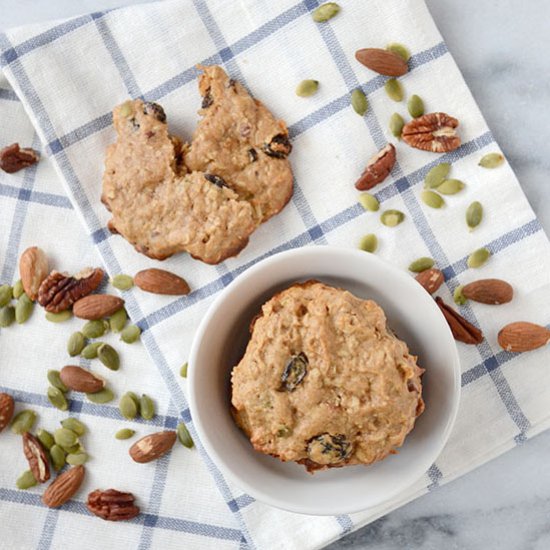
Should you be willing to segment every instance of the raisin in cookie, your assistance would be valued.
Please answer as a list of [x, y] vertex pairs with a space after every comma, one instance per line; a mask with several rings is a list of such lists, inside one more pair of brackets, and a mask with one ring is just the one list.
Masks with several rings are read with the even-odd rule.
[[252, 98], [240, 84], [230, 79], [219, 66], [203, 67], [198, 87], [203, 95], [200, 120], [190, 145], [169, 134], [164, 111], [159, 105], [138, 100], [128, 101], [115, 108], [112, 117], [118, 140], [107, 149], [102, 200], [113, 216], [109, 223], [111, 231], [121, 234], [141, 252], [153, 258], [163, 259], [182, 250], [209, 264], [215, 264], [237, 254], [245, 247], [252, 232], [262, 223], [281, 210], [292, 197], [292, 173], [287, 158], [291, 148], [285, 123], [276, 120], [262, 104]]
[[234, 418], [258, 451], [277, 457], [283, 461], [294, 461], [304, 465], [308, 471], [358, 464], [370, 464], [396, 452], [414, 426], [416, 417], [423, 411], [421, 376], [423, 369], [418, 367], [406, 344], [388, 330], [384, 311], [374, 301], [358, 299], [349, 292], [313, 281], [289, 287], [263, 305], [261, 313], [251, 324], [251, 337], [244, 356], [232, 373], [232, 401]]

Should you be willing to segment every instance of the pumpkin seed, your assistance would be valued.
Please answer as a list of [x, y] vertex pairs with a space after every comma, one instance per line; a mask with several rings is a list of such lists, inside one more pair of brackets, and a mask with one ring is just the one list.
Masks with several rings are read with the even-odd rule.
[[62, 469], [66, 462], [66, 453], [60, 445], [54, 444], [51, 448], [49, 452], [52, 464], [55, 471], [58, 471]]
[[133, 106], [131, 101], [126, 101], [121, 105], [119, 109], [119, 113], [121, 116], [126, 118], [130, 116], [133, 112]]
[[421, 117], [424, 113], [424, 104], [422, 99], [418, 95], [414, 94], [409, 99], [407, 105], [408, 110], [410, 115], [414, 118]]
[[316, 80], [308, 79], [300, 82], [296, 88], [296, 94], [300, 97], [309, 97], [313, 95], [317, 92], [320, 83]]
[[505, 159], [503, 155], [499, 153], [490, 153], [485, 155], [481, 158], [479, 162], [479, 166], [490, 169], [495, 168], [499, 166], [503, 163]]
[[65, 321], [71, 318], [72, 316], [72, 311], [70, 310], [66, 310], [58, 313], [46, 312], [45, 317], [48, 321], [56, 323], [60, 323]]
[[64, 393], [68, 391], [67, 386], [61, 381], [60, 374], [59, 370], [48, 370], [47, 374], [47, 378], [51, 385], [59, 390]]
[[55, 443], [53, 436], [51, 433], [44, 429], [39, 429], [36, 435], [37, 439], [38, 439], [45, 449], [50, 450]]
[[425, 185], [423, 186], [427, 189], [431, 189], [436, 188], [443, 183], [447, 176], [451, 167], [451, 163], [444, 162], [435, 166], [428, 171], [424, 179]]
[[365, 114], [368, 109], [368, 102], [366, 97], [362, 90], [356, 88], [351, 95], [351, 104], [356, 113], [362, 116]]
[[22, 411], [15, 415], [11, 423], [11, 431], [15, 434], [22, 434], [31, 431], [34, 425], [37, 416], [35, 412], [27, 409]]
[[102, 364], [111, 370], [118, 370], [120, 365], [120, 360], [118, 354], [114, 348], [108, 344], [103, 343], [97, 350], [99, 360], [103, 363]]
[[453, 298], [454, 302], [458, 305], [463, 305], [466, 303], [467, 299], [464, 295], [462, 291], [462, 290], [464, 286], [463, 285], [459, 285], [455, 290], [453, 294]]
[[139, 403], [139, 398], [135, 392], [129, 391], [127, 392], [126, 392], [128, 396], [130, 396], [136, 405], [138, 411], [139, 413], [139, 407], [140, 401]]
[[106, 328], [103, 320], [100, 319], [96, 320], [92, 320], [85, 323], [81, 330], [84, 337], [91, 339], [99, 338], [105, 334]]
[[389, 127], [390, 131], [395, 138], [401, 138], [402, 131], [405, 124], [403, 117], [397, 113], [393, 113], [391, 117], [390, 116]]
[[394, 53], [402, 58], [406, 62], [408, 62], [410, 58], [410, 53], [408, 49], [403, 45], [399, 43], [391, 43], [386, 46], [386, 50]]
[[433, 191], [429, 190], [424, 190], [421, 194], [421, 200], [428, 206], [432, 208], [438, 209], [444, 206], [445, 202], [443, 198], [439, 195]]
[[403, 100], [404, 94], [403, 89], [399, 81], [395, 78], [391, 78], [386, 81], [384, 88], [386, 93], [388, 97], [394, 101], [399, 102]]
[[121, 332], [124, 328], [128, 319], [127, 311], [123, 308], [121, 308], [110, 317], [109, 322], [110, 327], [113, 332], [117, 333]]
[[33, 474], [30, 470], [26, 470], [17, 478], [16, 483], [17, 488], [21, 490], [26, 490], [37, 485], [38, 483]]
[[86, 426], [82, 422], [75, 418], [71, 417], [65, 419], [60, 422], [62, 427], [70, 430], [79, 436], [83, 436], [86, 431]]
[[193, 441], [186, 427], [183, 423], [179, 423], [176, 429], [178, 438], [181, 444], [189, 449], [193, 447], [194, 445]]
[[81, 332], [74, 332], [69, 339], [67, 345], [67, 350], [68, 354], [72, 357], [79, 355], [85, 346], [86, 342], [84, 336]]
[[15, 308], [10, 305], [0, 309], [0, 328], [6, 328], [10, 326], [15, 320]]
[[329, 20], [335, 16], [340, 10], [340, 6], [336, 3], [330, 2], [321, 5], [316, 9], [312, 12], [312, 17], [315, 22], [325, 22]]
[[64, 449], [67, 453], [68, 454], [73, 454], [80, 451], [81, 449], [81, 445], [78, 443], [69, 447], [64, 448]]
[[469, 256], [467, 260], [467, 264], [469, 268], [478, 268], [484, 265], [489, 258], [492, 253], [486, 248], [480, 248], [475, 251]]
[[289, 437], [292, 433], [292, 429], [287, 426], [281, 426], [277, 431], [277, 437], [284, 438]]
[[131, 276], [123, 274], [118, 274], [110, 280], [112, 285], [119, 290], [123, 291], [128, 290], [133, 287], [134, 283], [133, 279]]
[[122, 416], [127, 419], [133, 419], [137, 416], [138, 412], [138, 408], [132, 396], [127, 393], [121, 397], [119, 403], [119, 409]]
[[15, 284], [13, 288], [13, 296], [15, 299], [19, 299], [22, 295], [24, 293], [24, 289], [21, 278]]
[[34, 307], [34, 302], [28, 297], [26, 293], [23, 293], [19, 298], [15, 307], [15, 319], [18, 324], [22, 324], [26, 322], [32, 314]]
[[378, 211], [380, 206], [379, 202], [373, 194], [367, 193], [362, 193], [359, 197], [359, 202], [364, 209], [370, 211]]
[[180, 369], [180, 376], [184, 378], [188, 377], [187, 376], [188, 366], [188, 362], [185, 362]]
[[136, 325], [129, 325], [123, 329], [119, 338], [126, 343], [131, 344], [135, 342], [140, 339], [141, 329]]
[[113, 400], [114, 396], [113, 392], [108, 388], [104, 388], [98, 392], [92, 393], [87, 393], [86, 396], [89, 401], [95, 404], [102, 404], [107, 403]]
[[47, 391], [47, 395], [48, 399], [53, 406], [58, 409], [65, 412], [68, 408], [68, 403], [62, 391], [55, 387], [50, 386]]
[[115, 434], [115, 438], [119, 440], [125, 440], [131, 438], [135, 434], [135, 430], [134, 430], [126, 428], [118, 430]]
[[378, 246], [378, 240], [375, 234], [369, 234], [362, 237], [359, 243], [359, 249], [370, 253], [374, 253]]
[[66, 457], [66, 462], [70, 465], [74, 466], [81, 465], [87, 462], [87, 461], [89, 457], [87, 453], [83, 452], [78, 452], [70, 454]]
[[483, 217], [483, 208], [480, 202], [474, 200], [469, 206], [466, 211], [466, 223], [470, 230], [472, 230], [478, 226], [481, 222]]
[[84, 348], [81, 353], [81, 357], [85, 358], [86, 359], [93, 359], [97, 358], [98, 354], [97, 349], [104, 343], [102, 342], [93, 342], [84, 347]]
[[0, 286], [0, 308], [2, 308], [10, 303], [13, 297], [13, 290], [11, 286], [6, 284]]
[[421, 257], [411, 262], [408, 268], [411, 272], [418, 273], [422, 272], [433, 267], [435, 262], [432, 258], [428, 257]]
[[437, 191], [442, 194], [447, 195], [453, 195], [459, 192], [464, 189], [465, 185], [461, 180], [455, 179], [446, 179], [437, 187]]
[[139, 408], [141, 417], [146, 420], [151, 420], [155, 415], [155, 408], [153, 400], [144, 393], [140, 399], [140, 404]]
[[405, 216], [402, 212], [396, 210], [390, 209], [392, 210], [387, 210], [382, 213], [380, 217], [380, 222], [389, 227], [394, 227], [400, 224], [404, 220]]
[[55, 430], [54, 437], [55, 443], [61, 447], [65, 450], [67, 450], [74, 446], [78, 444], [78, 437], [76, 433], [69, 429], [63, 427]]

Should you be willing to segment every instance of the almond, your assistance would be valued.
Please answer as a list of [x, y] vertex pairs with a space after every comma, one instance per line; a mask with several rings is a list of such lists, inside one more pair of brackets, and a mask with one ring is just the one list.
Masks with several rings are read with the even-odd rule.
[[161, 269], [151, 268], [139, 272], [135, 275], [134, 280], [135, 285], [145, 291], [158, 294], [171, 295], [187, 295], [190, 291], [189, 286], [185, 280], [177, 275]]
[[6, 427], [8, 426], [13, 416], [14, 408], [14, 400], [12, 396], [6, 393], [0, 393], [0, 432]]
[[421, 272], [416, 275], [415, 279], [421, 284], [428, 293], [433, 294], [440, 288], [444, 281], [444, 276], [441, 270], [435, 268], [431, 268]]
[[510, 302], [513, 297], [513, 289], [511, 285], [505, 281], [498, 279], [484, 279], [469, 283], [463, 287], [462, 292], [465, 297], [474, 301], [486, 304], [498, 305]]
[[21, 256], [19, 262], [19, 270], [22, 283], [25, 292], [30, 299], [34, 301], [37, 299], [39, 287], [49, 274], [48, 260], [46, 254], [38, 247], [34, 246], [26, 249]]
[[76, 391], [87, 393], [95, 393], [101, 390], [105, 387], [105, 381], [91, 372], [78, 366], [73, 366], [69, 365], [62, 368], [59, 374], [62, 382], [70, 389]]
[[366, 48], [356, 51], [355, 56], [359, 62], [372, 70], [382, 75], [397, 77], [406, 74], [408, 70], [407, 62], [401, 57], [393, 52], [382, 49], [374, 48]]
[[73, 304], [73, 312], [76, 317], [88, 320], [97, 320], [111, 315], [123, 307], [125, 301], [118, 296], [103, 294], [93, 294], [80, 299]]
[[42, 500], [45, 505], [51, 508], [60, 506], [66, 502], [76, 494], [82, 483], [85, 473], [84, 466], [80, 465], [71, 468], [60, 475], [50, 484], [42, 496]]
[[169, 451], [176, 441], [176, 431], [164, 431], [148, 435], [142, 438], [132, 445], [129, 450], [129, 454], [134, 461], [140, 463], [146, 463], [155, 460]]
[[507, 351], [514, 352], [519, 352], [530, 351], [544, 346], [550, 342], [550, 330], [543, 326], [528, 322], [515, 322], [507, 325], [500, 330], [498, 334], [498, 341], [501, 347]]

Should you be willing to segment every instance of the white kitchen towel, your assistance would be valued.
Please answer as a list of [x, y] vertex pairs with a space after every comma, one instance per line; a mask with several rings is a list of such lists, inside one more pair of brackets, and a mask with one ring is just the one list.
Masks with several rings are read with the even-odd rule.
[[[120, 422], [114, 405], [92, 406], [73, 398], [72, 411], [87, 416], [94, 445], [100, 449], [89, 467], [88, 489], [111, 484], [137, 493], [145, 513], [129, 523], [112, 526], [88, 516], [82, 503], [84, 490], [71, 505], [54, 512], [41, 508], [38, 488], [25, 493], [13, 489], [14, 471], [2, 478], [0, 533], [23, 540], [19, 547], [68, 547], [77, 540], [82, 549], [111, 544], [115, 537], [132, 547], [183, 547], [318, 548], [423, 493], [474, 468], [548, 427], [550, 390], [549, 349], [516, 356], [500, 349], [495, 338], [500, 327], [519, 318], [548, 325], [550, 305], [550, 246], [509, 165], [490, 171], [477, 165], [482, 155], [499, 149], [422, 1], [418, 0], [352, 0], [341, 2], [342, 11], [328, 23], [317, 24], [310, 18], [317, 1], [218, 0], [168, 1], [16, 29], [0, 37], [0, 64], [11, 87], [0, 89], [2, 105], [13, 105], [2, 119], [2, 143], [12, 142], [26, 124], [16, 99], [20, 100], [49, 160], [24, 173], [0, 178], [0, 198], [5, 214], [0, 219], [4, 282], [12, 282], [17, 253], [30, 244], [39, 244], [55, 257], [57, 268], [75, 269], [88, 258], [62, 191], [66, 192], [109, 273], [131, 273], [156, 264], [186, 276], [194, 292], [182, 298], [150, 296], [133, 290], [123, 293], [129, 314], [144, 329], [142, 340], [155, 366], [133, 365], [140, 348], [124, 350], [122, 371], [109, 376], [118, 390], [150, 391], [159, 401], [158, 425], [174, 426], [179, 413], [196, 436], [187, 406], [185, 381], [178, 377], [179, 366], [186, 360], [194, 330], [215, 295], [250, 265], [273, 253], [293, 247], [329, 244], [353, 248], [364, 233], [377, 233], [380, 242], [379, 255], [404, 269], [418, 256], [432, 256], [447, 278], [440, 294], [449, 302], [456, 286], [477, 278], [498, 277], [510, 280], [516, 291], [513, 304], [497, 307], [469, 303], [461, 309], [466, 317], [484, 329], [486, 339], [479, 346], [460, 345], [463, 394], [457, 425], [443, 454], [416, 485], [386, 504], [361, 513], [334, 517], [309, 517], [284, 512], [258, 503], [225, 480], [204, 453], [176, 451], [156, 464], [133, 466], [110, 439]], [[105, 226], [110, 216], [99, 200], [105, 147], [114, 140], [110, 114], [112, 107], [130, 97], [141, 97], [164, 105], [172, 133], [189, 138], [196, 123], [198, 64], [219, 63], [289, 125], [294, 148], [291, 158], [296, 180], [295, 196], [285, 210], [259, 229], [241, 255], [213, 268], [180, 254], [160, 264], [137, 254], [121, 237], [111, 235]], [[463, 145], [451, 154], [433, 155], [396, 143], [399, 159], [390, 177], [374, 190], [383, 210], [395, 208], [405, 212], [406, 220], [394, 229], [381, 225], [378, 213], [365, 213], [359, 205], [353, 183], [373, 153], [393, 138], [386, 127], [394, 110], [407, 118], [405, 103], [393, 103], [384, 93], [385, 80], [354, 61], [354, 51], [361, 47], [383, 47], [390, 42], [402, 42], [411, 50], [410, 71], [400, 79], [408, 95], [420, 94], [428, 111], [443, 111], [459, 118]], [[33, 334], [33, 346], [25, 345], [30, 336], [21, 326], [0, 331], [0, 387], [17, 395], [19, 409], [31, 402], [48, 420], [63, 417], [43, 399], [46, 347], [56, 365], [64, 354], [49, 347], [60, 347], [73, 328], [59, 328], [59, 341], [51, 341], [51, 327], [46, 326], [52, 346]], [[447, 199], [446, 208], [432, 211], [418, 200], [426, 172], [440, 161], [452, 161], [452, 176], [467, 182], [466, 190]], [[483, 203], [486, 217], [478, 229], [468, 233], [464, 220], [465, 209], [475, 199]], [[476, 271], [467, 268], [466, 256], [483, 245], [493, 252], [488, 264]], [[370, 108], [363, 118], [350, 108], [350, 93], [359, 87], [368, 95]], [[321, 81], [319, 92], [309, 99], [295, 97], [295, 85], [306, 77]], [[17, 446], [15, 435], [1, 436], [0, 446]], [[48, 173], [50, 161], [59, 176], [60, 184]], [[214, 483], [203, 474], [209, 469]]]

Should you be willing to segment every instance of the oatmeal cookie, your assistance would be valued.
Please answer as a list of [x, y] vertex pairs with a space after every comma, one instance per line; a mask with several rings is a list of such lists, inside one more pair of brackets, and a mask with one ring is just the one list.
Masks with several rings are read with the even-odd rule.
[[251, 324], [251, 337], [244, 356], [232, 373], [232, 401], [234, 418], [256, 450], [277, 457], [283, 461], [294, 461], [304, 465], [308, 471], [358, 464], [370, 464], [396, 452], [412, 429], [416, 418], [423, 410], [421, 375], [423, 371], [409, 352], [408, 347], [387, 328], [385, 313], [375, 302], [357, 298], [347, 291], [325, 285], [315, 280], [289, 287], [263, 305], [261, 313]]

